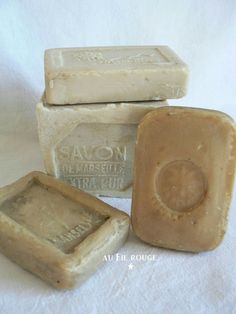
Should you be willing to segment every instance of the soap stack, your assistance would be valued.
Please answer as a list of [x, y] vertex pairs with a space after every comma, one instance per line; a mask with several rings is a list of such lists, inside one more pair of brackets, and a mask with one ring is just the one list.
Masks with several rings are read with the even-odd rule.
[[45, 52], [45, 77], [46, 91], [42, 102], [37, 105], [37, 114], [39, 130], [39, 137], [47, 173], [62, 179], [74, 186], [93, 194], [98, 195], [118, 197], [130, 197], [133, 183], [133, 171], [134, 149], [138, 124], [147, 113], [157, 108], [167, 105], [166, 99], [180, 98], [186, 94], [186, 87], [188, 72], [187, 67], [177, 55], [169, 48], [165, 46], [149, 46], [145, 47], [118, 47], [50, 49]]
[[[220, 244], [226, 231], [228, 210], [232, 194], [236, 162], [236, 128], [233, 120], [222, 112], [195, 108], [167, 106], [165, 99], [182, 97], [186, 91], [187, 71], [186, 65], [167, 47], [115, 47], [117, 48], [55, 49], [46, 51], [45, 62], [46, 93], [37, 107], [37, 114], [40, 140], [47, 172], [53, 176], [33, 172], [10, 185], [0, 189], [0, 251], [24, 268], [34, 273], [57, 288], [70, 288], [82, 283], [125, 243], [129, 230], [130, 220], [127, 214], [116, 209], [80, 189], [99, 195], [114, 196], [129, 196], [133, 184], [131, 219], [134, 233], [143, 241], [155, 246], [184, 251], [197, 252], [212, 250]], [[64, 179], [68, 184], [54, 177]]]

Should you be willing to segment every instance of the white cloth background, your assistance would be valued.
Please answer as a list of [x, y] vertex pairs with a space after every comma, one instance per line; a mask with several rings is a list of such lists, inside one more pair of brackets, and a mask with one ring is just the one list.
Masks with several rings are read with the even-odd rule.
[[[38, 1], [22, 0], [0, 0], [0, 186], [5, 185], [34, 169], [43, 170], [43, 166], [37, 136], [35, 114], [35, 105], [44, 90], [43, 65], [43, 54], [45, 49], [55, 47], [114, 45], [148, 45], [163, 44], [171, 46], [188, 64], [190, 68], [189, 92], [185, 98], [177, 101], [170, 101], [170, 104], [211, 108], [221, 110], [236, 118], [236, 1], [232, 0], [160, 0], [116, 0], [42, 0]], [[221, 246], [213, 252], [197, 254], [180, 253], [152, 247], [141, 242], [131, 233], [128, 242], [118, 253], [126, 255], [127, 261], [113, 261], [106, 264], [80, 288], [66, 292], [56, 291], [46, 284], [0, 255], [0, 314], [45, 313], [77, 313], [163, 313], [168, 314], [183, 313], [236, 313], [236, 205], [234, 199], [230, 210], [228, 231]], [[134, 267], [131, 271], [128, 267], [131, 254], [154, 254], [156, 261], [133, 261]], [[114, 199], [105, 199], [111, 204], [130, 213], [130, 200]]]

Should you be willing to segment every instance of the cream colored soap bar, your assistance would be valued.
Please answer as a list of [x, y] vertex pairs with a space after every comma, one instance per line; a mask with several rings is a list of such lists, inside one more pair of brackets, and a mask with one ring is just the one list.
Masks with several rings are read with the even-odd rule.
[[134, 186], [133, 190], [132, 219], [133, 230], [142, 240], [153, 245], [179, 250], [198, 252], [214, 249], [221, 242], [227, 226], [227, 215], [230, 204], [235, 170], [236, 156], [236, 132], [235, 125], [229, 116], [217, 111], [179, 107], [164, 107], [156, 110], [148, 114], [139, 125], [136, 149]]
[[82, 283], [103, 264], [104, 255], [111, 254], [118, 250], [126, 240], [129, 228], [129, 217], [124, 213], [115, 209], [92, 196], [43, 173], [33, 172], [14, 183], [0, 189], [0, 251], [25, 269], [35, 274], [57, 288], [71, 288]]
[[183, 97], [186, 93], [186, 86], [188, 73], [187, 67], [183, 62], [169, 47], [163, 46], [139, 46], [135, 47], [108, 47], [86, 48], [62, 48], [45, 50], [45, 73], [46, 95], [46, 102], [50, 104], [60, 105], [67, 104], [108, 102], [137, 101], [150, 100], [158, 100]]
[[138, 103], [129, 103], [70, 106], [51, 106], [41, 103], [37, 104], [37, 112], [39, 136], [42, 151], [44, 159], [45, 167], [47, 172], [81, 189], [96, 195], [119, 197], [130, 197], [132, 188], [133, 178], [133, 164], [137, 125], [146, 113], [159, 107], [168, 104], [162, 100], [158, 102]]

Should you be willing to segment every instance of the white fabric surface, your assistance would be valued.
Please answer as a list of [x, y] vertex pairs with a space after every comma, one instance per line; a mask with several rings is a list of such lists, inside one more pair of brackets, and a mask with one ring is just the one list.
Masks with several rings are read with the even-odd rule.
[[[0, 171], [0, 186], [9, 183], [32, 170], [43, 170], [43, 166], [36, 132], [35, 105], [43, 90], [43, 53], [46, 48], [56, 47], [114, 45], [165, 44], [171, 46], [189, 65], [191, 73], [188, 95], [184, 99], [170, 102], [172, 104], [211, 108], [222, 110], [236, 118], [236, 103], [235, 99], [236, 83], [236, 2], [232, 0], [169, 1], [141, 0], [122, 0], [118, 1], [100, 0], [75, 1], [71, 0], [43, 0], [39, 1], [21, 0], [0, 0]], [[131, 231], [128, 241], [118, 253], [126, 255], [127, 261], [110, 261], [93, 276], [80, 288], [66, 292], [57, 291], [0, 255], [0, 314], [42, 313], [44, 314], [59, 313], [163, 313], [167, 314], [180, 313], [236, 313], [236, 212], [234, 199], [230, 210], [228, 231], [221, 246], [213, 252], [197, 254], [180, 253], [148, 246], [137, 239]], [[132, 271], [128, 266], [132, 254], [153, 254], [156, 261], [134, 261]], [[131, 200], [113, 199], [105, 199], [111, 204], [129, 213]]]

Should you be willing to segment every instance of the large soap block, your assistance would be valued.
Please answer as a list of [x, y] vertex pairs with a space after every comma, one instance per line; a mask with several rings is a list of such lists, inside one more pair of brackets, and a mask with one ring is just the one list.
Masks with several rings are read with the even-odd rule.
[[144, 241], [157, 246], [180, 250], [196, 252], [214, 249], [221, 241], [226, 230], [228, 209], [230, 205], [236, 161], [236, 135], [235, 124], [229, 116], [217, 111], [179, 107], [167, 107], [158, 109], [148, 114], [139, 125], [136, 152], [132, 210], [132, 222], [133, 228], [138, 237]]
[[106, 104], [66, 106], [49, 106], [40, 102], [37, 107], [37, 113], [40, 143], [43, 154], [45, 167], [47, 172], [81, 189], [96, 195], [119, 197], [130, 197], [132, 188], [133, 178], [133, 164], [137, 125], [146, 113], [159, 107], [168, 104], [162, 100], [158, 102]]
[[183, 97], [186, 93], [186, 88], [188, 72], [187, 67], [179, 57], [169, 48], [165, 46], [139, 46], [137, 47], [115, 47], [81, 48], [63, 48], [46, 50], [45, 55], [45, 73], [46, 99], [47, 103], [61, 105], [67, 104], [109, 102], [135, 101], [152, 100], [159, 100]]
[[114, 253], [121, 247], [127, 238], [129, 227], [129, 217], [124, 213], [115, 209], [92, 196], [69, 185], [57, 179], [38, 172], [33, 172], [10, 185], [0, 189], [0, 251], [25, 269], [35, 274], [57, 288], [71, 288], [82, 283], [103, 264], [105, 255]]

